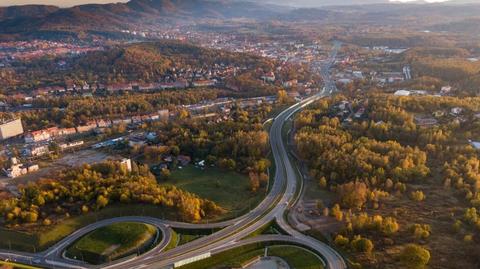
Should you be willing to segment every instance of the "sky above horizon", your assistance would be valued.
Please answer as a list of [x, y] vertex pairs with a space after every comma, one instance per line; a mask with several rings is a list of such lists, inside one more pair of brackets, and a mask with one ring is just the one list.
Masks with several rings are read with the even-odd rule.
[[64, 7], [93, 3], [98, 3], [102, 4], [107, 3], [128, 2], [128, 0], [0, 0], [0, 6], [22, 5], [33, 4], [52, 5]]
[[[111, 3], [124, 2], [128, 2], [128, 0], [0, 0], [0, 6], [22, 5], [33, 4], [37, 4], [52, 5], [65, 7], [84, 4], [91, 3]], [[410, 2], [416, 0], [389, 0], [395, 2]], [[444, 2], [450, 0], [425, 0], [428, 2]], [[252, 1], [256, 0], [249, 0]], [[449, 1], [455, 1], [451, 0]]]

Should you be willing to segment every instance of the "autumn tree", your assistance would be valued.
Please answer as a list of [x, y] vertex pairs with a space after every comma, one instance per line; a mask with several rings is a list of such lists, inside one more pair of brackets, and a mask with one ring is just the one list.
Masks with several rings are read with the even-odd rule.
[[365, 183], [359, 182], [351, 182], [337, 186], [337, 191], [340, 202], [342, 206], [349, 208], [360, 208], [364, 206], [367, 201], [368, 188]]
[[410, 245], [405, 246], [400, 255], [400, 258], [403, 264], [409, 268], [413, 268], [418, 269], [425, 268], [428, 263], [430, 259], [430, 252], [426, 249], [418, 245], [412, 244], [408, 244]]
[[288, 102], [289, 101], [289, 97], [288, 96], [287, 91], [283, 90], [279, 90], [277, 93], [277, 102], [281, 104], [284, 104]]

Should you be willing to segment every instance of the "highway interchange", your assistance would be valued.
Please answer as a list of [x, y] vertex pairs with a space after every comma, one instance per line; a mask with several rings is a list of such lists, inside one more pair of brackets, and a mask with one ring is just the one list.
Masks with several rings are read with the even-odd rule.
[[[192, 224], [169, 221], [146, 217], [124, 217], [105, 220], [94, 223], [78, 230], [45, 251], [33, 254], [8, 251], [0, 251], [0, 258], [51, 268], [101, 268], [66, 258], [62, 255], [67, 247], [84, 235], [100, 227], [120, 222], [131, 221], [148, 223], [156, 226], [162, 234], [161, 240], [155, 247], [142, 255], [120, 260], [100, 267], [104, 268], [172, 268], [175, 263], [200, 256], [207, 253], [211, 255], [241, 246], [254, 243], [279, 242], [304, 246], [320, 255], [326, 268], [333, 269], [342, 269], [347, 268], [345, 261], [336, 251], [324, 243], [299, 232], [286, 221], [285, 212], [293, 206], [298, 197], [299, 175], [295, 172], [295, 168], [289, 157], [282, 133], [285, 124], [294, 114], [315, 101], [329, 95], [336, 90], [335, 84], [330, 78], [330, 68], [334, 62], [341, 43], [335, 43], [330, 59], [318, 66], [323, 78], [325, 85], [324, 89], [318, 93], [299, 102], [281, 112], [274, 120], [270, 129], [270, 141], [276, 167], [275, 179], [267, 196], [257, 207], [245, 215], [238, 218], [223, 222], [207, 224]], [[172, 228], [195, 229], [222, 229], [217, 232], [169, 250], [165, 250], [171, 238]], [[272, 222], [274, 220], [289, 235], [265, 235], [249, 238], [249, 234]]]

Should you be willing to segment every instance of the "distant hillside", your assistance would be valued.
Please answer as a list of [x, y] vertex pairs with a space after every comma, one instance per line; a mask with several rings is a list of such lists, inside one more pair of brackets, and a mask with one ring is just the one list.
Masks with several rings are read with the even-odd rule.
[[0, 21], [11, 19], [24, 18], [43, 17], [49, 14], [59, 10], [59, 8], [54, 6], [38, 5], [26, 5], [23, 6], [0, 7]]
[[295, 16], [301, 18], [304, 13], [303, 19], [315, 18], [328, 21], [334, 23], [351, 23], [355, 24], [362, 23], [376, 25], [383, 25], [387, 24], [400, 25], [426, 29], [438, 24], [446, 24], [474, 18], [480, 18], [480, 4], [439, 4], [399, 4], [385, 3], [383, 4], [357, 5], [343, 6], [327, 6], [319, 8], [298, 9], [290, 13], [294, 14], [299, 13]]
[[480, 17], [476, 18], [472, 18], [455, 22], [448, 23], [444, 24], [439, 24], [432, 27], [432, 30], [441, 31], [453, 32], [460, 33], [466, 33], [479, 35], [480, 33]]
[[[319, 21], [334, 24], [363, 24], [383, 25], [387, 24], [408, 26], [426, 29], [434, 25], [454, 23], [459, 23], [457, 27], [462, 27], [461, 21], [470, 19], [472, 27], [466, 25], [467, 29], [471, 29], [475, 27], [474, 19], [480, 18], [480, 5], [436, 4], [427, 5], [421, 4], [392, 4], [385, 0], [364, 0], [360, 1], [346, 0], [331, 0], [319, 1], [325, 6], [314, 8], [287, 8], [276, 5], [267, 5], [267, 1], [209, 0], [132, 0], [126, 3], [81, 5], [69, 8], [62, 8], [36, 5], [0, 8], [0, 40], [7, 39], [36, 37], [47, 38], [87, 36], [91, 34], [113, 37], [120, 37], [120, 30], [141, 26], [174, 23], [192, 23], [202, 19], [227, 20], [241, 18], [263, 21], [279, 20], [296, 21]], [[313, 4], [316, 0], [304, 1]], [[274, 3], [277, 5], [288, 1]]]
[[[292, 6], [299, 7], [319, 7], [339, 5], [362, 5], [369, 4], [388, 3], [388, 0], [297, 0], [293, 1], [289, 0], [263, 0], [263, 2], [271, 4], [275, 4]], [[261, 0], [257, 2], [262, 2]]]
[[127, 3], [105, 4], [93, 4], [76, 6], [71, 8], [60, 8], [48, 6], [24, 6], [4, 8], [0, 9], [0, 34], [16, 36], [20, 35], [27, 36], [41, 32], [62, 31], [76, 33], [86, 31], [98, 31], [109, 32], [127, 28], [130, 23], [155, 23], [176, 20], [186, 21], [199, 18], [225, 19], [246, 17], [259, 19], [277, 14], [274, 10], [251, 2], [244, 2], [225, 0], [132, 0]]

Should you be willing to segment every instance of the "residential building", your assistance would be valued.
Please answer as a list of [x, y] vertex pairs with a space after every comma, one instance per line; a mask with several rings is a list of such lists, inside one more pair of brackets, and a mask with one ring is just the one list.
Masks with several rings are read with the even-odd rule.
[[76, 129], [74, 128], [62, 128], [60, 129], [59, 130], [58, 135], [60, 136], [64, 136], [71, 135], [76, 133]]
[[198, 81], [194, 81], [192, 84], [193, 87], [210, 87], [215, 85], [216, 83], [216, 81], [214, 80], [200, 80]]
[[59, 129], [56, 127], [51, 127], [53, 128], [49, 128], [31, 132], [25, 135], [25, 142], [28, 143], [35, 143], [48, 140], [58, 135], [59, 135]]
[[268, 73], [263, 76], [262, 75], [262, 79], [266, 82], [275, 82], [276, 78], [275, 74], [272, 72], [270, 72]]
[[455, 107], [451, 109], [451, 114], [454, 115], [458, 115], [462, 113], [463, 112], [463, 108], [459, 107]]
[[61, 149], [62, 150], [66, 150], [66, 149], [80, 146], [84, 144], [84, 143], [83, 139], [82, 141], [78, 141], [74, 142], [61, 144], [59, 145]]
[[157, 85], [159, 89], [182, 89], [187, 87], [188, 86], [188, 82], [186, 80], [182, 79], [174, 82], [166, 82], [160, 83]]
[[127, 91], [132, 90], [132, 85], [128, 83], [119, 83], [115, 84], [111, 84], [106, 86], [106, 90], [110, 92], [121, 91]]
[[447, 94], [451, 92], [452, 88], [451, 86], [443, 86], [440, 91], [441, 94]]
[[434, 126], [438, 124], [438, 121], [434, 118], [427, 118], [415, 117], [415, 120], [417, 125], [425, 127]]
[[396, 96], [410, 96], [411, 92], [407, 90], [398, 90], [393, 94]]
[[82, 133], [89, 132], [97, 128], [97, 123], [94, 121], [90, 121], [85, 124], [86, 125], [78, 126], [76, 128], [78, 132], [78, 133]]
[[36, 157], [45, 155], [49, 153], [49, 150], [48, 145], [31, 145], [23, 150], [23, 154], [26, 156]]
[[11, 178], [15, 178], [24, 175], [28, 173], [34, 172], [39, 170], [39, 166], [35, 164], [29, 164], [25, 165], [18, 162], [19, 161], [15, 158], [11, 158], [11, 164], [10, 168], [6, 169], [3, 169], [3, 171], [6, 175], [7, 177]]
[[289, 88], [294, 86], [298, 84], [298, 80], [294, 79], [294, 80], [287, 81], [283, 83], [283, 85], [285, 88]]
[[105, 120], [101, 119], [96, 121], [97, 125], [99, 128], [110, 127], [112, 126], [112, 122], [109, 120]]

